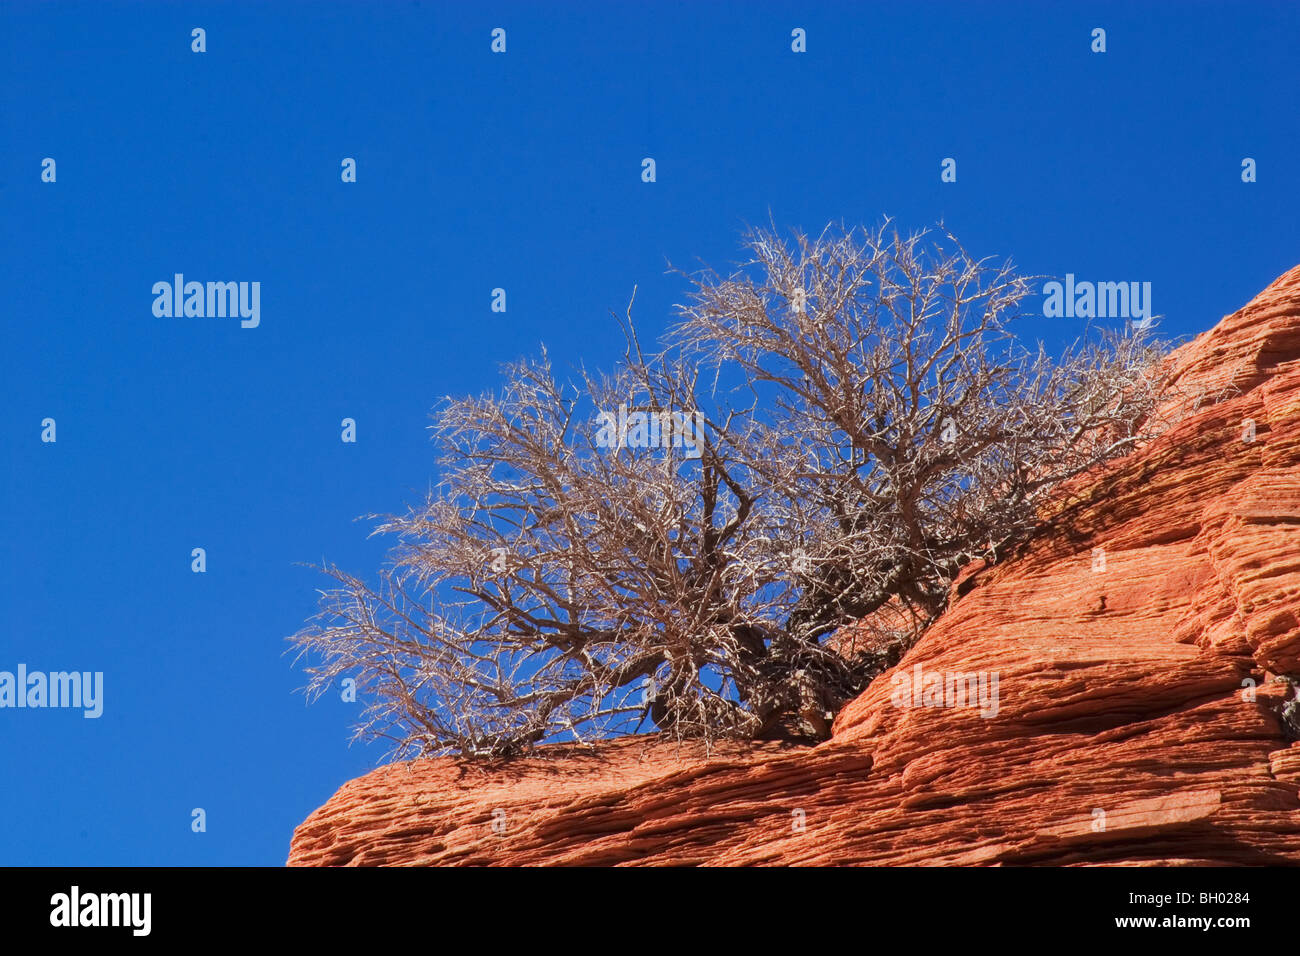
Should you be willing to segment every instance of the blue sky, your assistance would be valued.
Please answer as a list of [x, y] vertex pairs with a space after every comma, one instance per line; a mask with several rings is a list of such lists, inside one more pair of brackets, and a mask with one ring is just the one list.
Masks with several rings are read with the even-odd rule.
[[[298, 564], [326, 559], [369, 575], [388, 546], [355, 517], [416, 501], [435, 474], [427, 414], [439, 397], [494, 388], [499, 363], [548, 347], [557, 364], [609, 365], [622, 349], [616, 324], [635, 284], [642, 334], [660, 333], [686, 286], [664, 266], [734, 262], [746, 223], [818, 229], [830, 219], [872, 224], [887, 213], [910, 229], [943, 220], [974, 254], [1011, 256], [1026, 273], [1149, 282], [1165, 335], [1186, 337], [1209, 327], [1300, 259], [1294, 4], [839, 4], [7, 3], [0, 9], [0, 272], [7, 300], [1, 353], [0, 669], [103, 671], [104, 715], [93, 721], [72, 710], [0, 709], [0, 864], [282, 864], [294, 826], [344, 782], [375, 766], [385, 750], [347, 743], [356, 706], [332, 697], [306, 707], [284, 640], [313, 612], [320, 575]], [[179, 272], [196, 281], [260, 281], [261, 322], [154, 316], [152, 285]], [[1021, 328], [1057, 347], [1081, 331], [1077, 319], [1036, 319]], [[507, 53], [489, 51], [492, 28], [507, 29]], [[1092, 28], [1107, 29], [1107, 53], [1090, 52]], [[357, 183], [340, 182], [342, 158], [357, 159]], [[940, 183], [942, 158], [957, 159], [957, 182]], [[340, 442], [342, 418], [357, 420], [357, 443]], [[489, 310], [494, 287], [507, 289], [507, 313]], [[1242, 158], [1257, 160], [1258, 182], [1241, 182]], [[192, 548], [206, 548], [207, 573], [191, 572]], [[793, 28], [807, 30], [807, 53], [790, 51]], [[206, 29], [207, 52], [191, 52], [192, 28]], [[642, 158], [656, 159], [657, 182], [641, 182]], [[57, 443], [40, 441], [44, 418], [56, 419]], [[191, 832], [192, 809], [206, 810], [207, 832]], [[56, 159], [56, 182], [41, 182], [43, 158]]]

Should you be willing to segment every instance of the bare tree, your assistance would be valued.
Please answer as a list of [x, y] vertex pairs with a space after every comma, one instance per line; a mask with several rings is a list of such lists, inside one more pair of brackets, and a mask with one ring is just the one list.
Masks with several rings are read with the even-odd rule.
[[970, 559], [1004, 553], [1034, 532], [1052, 489], [1157, 434], [1164, 427], [1155, 364], [1162, 350], [1140, 332], [1086, 336], [1057, 358], [1023, 347], [1008, 326], [1031, 287], [1011, 266], [973, 259], [946, 231], [901, 235], [887, 222], [877, 229], [798, 234], [787, 244], [773, 228], [748, 234], [749, 260], [725, 277], [703, 271], [660, 352], [644, 355], [628, 314], [626, 356], [611, 375], [578, 371], [562, 385], [546, 357], [508, 366], [501, 393], [445, 402], [434, 416], [443, 480], [421, 505], [378, 525], [399, 542], [376, 587], [335, 567], [316, 622], [291, 639], [311, 660], [309, 692], [320, 693], [340, 676], [355, 676], [369, 703], [357, 735], [390, 738], [399, 753], [516, 754], [542, 741], [584, 741], [653, 727], [681, 737], [826, 736], [830, 718], [943, 612], [952, 581]]

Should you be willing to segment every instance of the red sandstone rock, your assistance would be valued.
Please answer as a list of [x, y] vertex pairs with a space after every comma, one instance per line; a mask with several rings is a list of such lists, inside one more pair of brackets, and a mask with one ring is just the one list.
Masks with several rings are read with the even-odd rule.
[[[1289, 689], [1271, 675], [1300, 672], [1300, 271], [1297, 266], [1236, 313], [1176, 352], [1168, 363], [1169, 380], [1188, 396], [1185, 418], [1170, 432], [1073, 491], [1050, 527], [1022, 553], [965, 575], [947, 612], [912, 650], [837, 716], [831, 740], [814, 748], [768, 743], [724, 745], [706, 755], [700, 747], [632, 737], [580, 752], [555, 750], [547, 757], [484, 765], [438, 759], [387, 766], [346, 784], [295, 831], [289, 865], [462, 864], [1275, 864], [1300, 862], [1300, 744], [1288, 745], [1277, 712]], [[998, 712], [985, 718], [978, 708], [896, 707], [890, 697], [918, 665], [926, 672], [997, 672]], [[1255, 441], [1242, 441], [1245, 419], [1255, 422]]]

